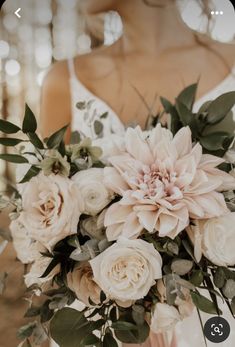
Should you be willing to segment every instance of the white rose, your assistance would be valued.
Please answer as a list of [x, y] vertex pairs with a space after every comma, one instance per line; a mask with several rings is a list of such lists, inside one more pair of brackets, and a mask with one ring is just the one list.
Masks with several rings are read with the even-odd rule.
[[40, 242], [50, 250], [56, 243], [64, 238], [77, 232], [77, 226], [81, 212], [80, 211], [80, 206], [79, 193], [76, 185], [68, 178], [56, 175], [45, 176], [42, 172], [39, 175], [31, 179], [24, 188], [22, 195], [22, 204], [23, 210], [20, 215], [19, 220], [27, 230], [31, 238]]
[[138, 239], [134, 240], [130, 240], [123, 237], [120, 237], [115, 244], [108, 248], [102, 253], [90, 261], [94, 276], [94, 279], [104, 292], [109, 297], [120, 302], [124, 302], [140, 299], [147, 295], [151, 287], [155, 284], [155, 280], [162, 277], [162, 273], [161, 269], [162, 265], [162, 260], [160, 255], [153, 245], [142, 240]]
[[94, 282], [93, 277], [93, 273], [91, 267], [89, 263], [82, 263], [84, 264], [80, 264], [76, 267], [75, 267], [73, 271], [68, 273], [67, 275], [67, 279], [68, 287], [73, 291], [74, 291], [78, 299], [82, 301], [86, 306], [90, 306], [89, 302], [89, 298], [96, 304], [100, 303], [100, 289], [96, 282]]
[[79, 172], [72, 177], [72, 179], [76, 184], [79, 190], [83, 203], [83, 208], [82, 213], [86, 213], [86, 214], [94, 216], [100, 212], [104, 207], [108, 205], [112, 197], [109, 191], [104, 184], [103, 180], [104, 180], [103, 172], [103, 168], [89, 168], [91, 169], [84, 170]]
[[20, 222], [18, 219], [11, 221], [10, 228], [13, 241], [13, 245], [17, 255], [17, 257], [22, 263], [27, 264], [32, 263], [35, 259], [39, 257], [41, 252], [46, 250], [39, 242], [31, 239], [27, 230]]
[[151, 330], [155, 332], [155, 333], [164, 332], [170, 330], [172, 330], [180, 319], [180, 315], [177, 309], [173, 306], [163, 303], [157, 303], [155, 306], [154, 312], [153, 312], [151, 320]]
[[200, 261], [202, 254], [207, 258], [214, 264], [220, 266], [231, 266], [235, 265], [235, 254], [234, 250], [235, 238], [235, 212], [231, 212], [221, 217], [208, 219], [209, 220], [201, 220], [192, 222], [196, 225], [192, 225], [186, 229], [189, 236], [194, 245], [194, 254], [197, 261]]
[[220, 266], [231, 266], [235, 265], [235, 254], [234, 250], [235, 238], [235, 212], [232, 212], [222, 217], [209, 219], [205, 222], [201, 224], [202, 242], [202, 250], [205, 256], [214, 264]]
[[26, 286], [29, 287], [35, 284], [39, 286], [43, 290], [47, 290], [48, 287], [49, 289], [49, 283], [53, 278], [59, 271], [61, 266], [57, 265], [46, 277], [41, 277], [47, 268], [50, 263], [52, 259], [48, 257], [40, 256], [35, 261], [32, 265], [29, 272], [24, 276]]

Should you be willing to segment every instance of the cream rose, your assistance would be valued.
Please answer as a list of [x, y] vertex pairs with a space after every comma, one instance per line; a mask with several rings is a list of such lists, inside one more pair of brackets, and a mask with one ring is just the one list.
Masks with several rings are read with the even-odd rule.
[[227, 214], [222, 217], [214, 218], [206, 220], [198, 221], [195, 226], [191, 226], [187, 230], [189, 235], [191, 239], [194, 244], [195, 252], [198, 261], [200, 258], [201, 253], [210, 260], [214, 264], [220, 266], [230, 266], [235, 265], [235, 254], [234, 250], [235, 238], [235, 211]]
[[77, 231], [77, 226], [81, 212], [80, 211], [81, 204], [77, 187], [70, 179], [57, 175], [46, 176], [42, 173], [29, 181], [25, 187], [22, 194], [22, 202], [23, 210], [20, 215], [19, 220], [29, 233], [29, 237], [40, 242], [50, 250], [56, 243], [69, 235], [75, 234]]
[[170, 330], [172, 330], [177, 323], [180, 319], [180, 315], [177, 309], [173, 306], [163, 303], [157, 303], [155, 306], [154, 311], [152, 315], [151, 322], [151, 330], [155, 332], [155, 333], [164, 332]]
[[38, 285], [42, 290], [47, 290], [48, 286], [49, 288], [49, 283], [47, 282], [51, 281], [54, 276], [59, 272], [61, 266], [57, 265], [46, 277], [41, 277], [47, 268], [51, 261], [51, 258], [42, 256], [39, 256], [32, 265], [29, 272], [24, 276], [26, 286], [29, 287], [33, 285], [34, 284]]
[[94, 276], [94, 280], [101, 288], [107, 296], [124, 304], [128, 301], [137, 300], [146, 296], [151, 287], [155, 284], [155, 280], [162, 277], [162, 273], [161, 269], [162, 265], [162, 260], [160, 254], [155, 249], [153, 245], [139, 239], [131, 240], [121, 237], [117, 241], [117, 242], [107, 249], [102, 253], [90, 261]]
[[83, 263], [85, 264], [80, 264], [76, 267], [75, 267], [73, 271], [68, 273], [67, 275], [67, 279], [68, 287], [76, 294], [77, 298], [83, 302], [86, 306], [90, 306], [89, 301], [89, 297], [94, 303], [98, 304], [100, 301], [100, 288], [94, 280], [93, 277], [93, 273], [91, 267], [89, 263]]
[[18, 219], [11, 221], [10, 227], [14, 248], [16, 252], [17, 256], [17, 257], [22, 263], [27, 264], [32, 263], [35, 259], [39, 257], [41, 252], [47, 250], [40, 243], [40, 242], [33, 240], [30, 238], [29, 233], [26, 228], [22, 225]]
[[76, 184], [79, 190], [79, 192], [82, 198], [83, 204], [83, 208], [82, 212], [90, 215], [94, 216], [100, 212], [104, 207], [108, 205], [112, 198], [110, 191], [106, 187], [103, 182], [104, 178], [103, 173], [104, 172], [102, 168], [92, 168], [85, 170], [81, 171], [74, 175], [72, 179]]

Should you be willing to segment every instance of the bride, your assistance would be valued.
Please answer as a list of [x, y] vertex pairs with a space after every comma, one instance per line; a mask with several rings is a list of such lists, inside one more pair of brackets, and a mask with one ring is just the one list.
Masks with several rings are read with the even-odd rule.
[[[117, 11], [122, 18], [123, 26], [123, 35], [111, 46], [103, 46], [94, 50], [90, 53], [78, 56], [71, 60], [56, 63], [49, 73], [45, 81], [42, 92], [41, 115], [41, 127], [43, 136], [47, 136], [66, 124], [71, 124], [70, 128], [67, 133], [67, 141], [70, 136], [70, 131], [78, 130], [91, 137], [96, 138], [95, 120], [101, 121], [103, 135], [107, 137], [112, 133], [121, 134], [124, 130], [124, 126], [135, 123], [144, 126], [148, 113], [157, 114], [161, 108], [158, 96], [163, 96], [172, 101], [179, 92], [186, 86], [195, 82], [200, 78], [195, 108], [199, 108], [204, 101], [211, 99], [222, 93], [235, 89], [234, 67], [235, 59], [235, 46], [214, 41], [205, 35], [199, 34], [188, 28], [181, 19], [175, 0], [82, 0], [82, 10], [90, 15], [94, 15], [108, 11]], [[173, 337], [171, 346], [185, 347], [192, 346], [203, 346], [204, 342], [200, 333], [200, 326], [194, 317], [181, 328], [182, 334], [178, 332], [177, 343]], [[164, 347], [169, 345], [162, 335], [151, 335], [149, 340], [141, 346], [150, 347]], [[209, 11], [209, 0], [200, 1], [203, 10]], [[226, 347], [230, 347], [229, 341], [225, 341]], [[225, 128], [232, 125], [224, 123]], [[102, 114], [107, 116], [99, 118]], [[195, 336], [200, 335], [200, 340]]]

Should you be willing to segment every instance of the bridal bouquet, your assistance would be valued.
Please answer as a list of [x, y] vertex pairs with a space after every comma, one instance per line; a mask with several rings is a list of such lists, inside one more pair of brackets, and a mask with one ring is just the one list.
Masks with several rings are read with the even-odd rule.
[[[6, 134], [24, 134], [24, 136], [0, 138], [1, 145], [15, 147], [16, 153], [1, 154], [0, 159], [20, 164], [20, 181], [9, 197], [1, 196], [1, 207], [11, 208], [11, 235], [18, 259], [26, 265], [25, 280], [29, 304], [25, 317], [32, 317], [32, 322], [20, 328], [18, 334], [22, 341], [20, 346], [27, 347], [39, 345], [50, 335], [61, 347], [95, 346], [116, 347], [119, 341], [126, 343], [142, 343], [148, 338], [150, 330], [157, 333], [171, 330], [178, 321], [190, 315], [194, 308], [215, 315], [222, 314], [217, 298], [222, 298], [234, 316], [235, 310], [235, 168], [234, 134], [215, 129], [225, 117], [229, 117], [235, 102], [235, 92], [226, 93], [212, 101], [208, 101], [195, 113], [193, 107], [197, 85], [191, 85], [182, 91], [173, 104], [161, 97], [163, 112], [156, 117], [151, 117], [146, 130], [127, 128], [124, 136], [112, 135], [106, 153], [102, 152], [102, 139], [94, 141], [75, 132], [72, 136], [70, 145], [65, 145], [63, 139], [67, 126], [42, 141], [37, 134], [37, 121], [27, 106], [22, 128], [0, 119], [0, 130]], [[168, 128], [158, 123], [164, 114], [168, 115]], [[79, 310], [69, 307], [77, 298], [82, 304]], [[43, 299], [40, 305], [34, 303], [39, 294]]]

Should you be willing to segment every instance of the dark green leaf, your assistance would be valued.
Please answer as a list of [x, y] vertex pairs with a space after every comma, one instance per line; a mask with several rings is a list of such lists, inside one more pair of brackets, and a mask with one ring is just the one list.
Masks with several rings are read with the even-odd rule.
[[15, 146], [22, 142], [23, 142], [23, 140], [14, 138], [0, 138], [0, 145], [9, 146]]
[[24, 316], [25, 317], [31, 317], [38, 316], [40, 313], [40, 307], [33, 306], [29, 308], [26, 312]]
[[40, 310], [41, 322], [42, 323], [44, 323], [48, 321], [53, 317], [54, 311], [49, 308], [49, 305], [51, 301], [49, 300], [47, 300], [42, 306]]
[[190, 278], [190, 282], [196, 286], [198, 286], [196, 287], [200, 286], [203, 281], [204, 275], [203, 277], [203, 272], [200, 270], [195, 270]]
[[178, 95], [177, 100], [181, 102], [181, 103], [185, 105], [188, 110], [192, 110], [193, 104], [194, 104], [197, 90], [197, 83], [196, 83], [187, 87]]
[[117, 320], [117, 309], [115, 305], [111, 310], [110, 313], [110, 319], [112, 322], [116, 322]]
[[23, 178], [19, 183], [23, 183], [27, 182], [32, 178], [38, 175], [41, 170], [41, 169], [35, 166], [31, 166], [30, 168]]
[[23, 121], [22, 130], [25, 133], [30, 133], [28, 132], [34, 133], [37, 129], [37, 122], [35, 117], [32, 111], [26, 103], [25, 113]]
[[100, 294], [100, 302], [103, 303], [106, 299], [106, 295], [105, 294], [101, 289]]
[[145, 322], [143, 325], [139, 326], [138, 325], [136, 330], [115, 330], [115, 335], [119, 341], [123, 342], [124, 343], [134, 343], [138, 344], [142, 343], [148, 338], [150, 329], [148, 324]]
[[229, 299], [233, 299], [235, 296], [235, 281], [232, 279], [228, 279], [225, 284], [222, 290], [224, 295]]
[[28, 160], [22, 156], [21, 155], [11, 154], [0, 154], [0, 159], [10, 162], [14, 163], [23, 164], [28, 163]]
[[50, 329], [51, 335], [53, 339], [60, 347], [78, 347], [83, 338], [86, 336], [89, 330], [89, 323], [84, 316], [84, 313], [74, 309], [66, 307], [56, 312], [56, 313], [52, 319], [50, 325]]
[[12, 123], [4, 120], [0, 119], [0, 131], [6, 134], [12, 134], [16, 133], [21, 130], [19, 127]]
[[63, 139], [66, 131], [68, 127], [68, 125], [67, 125], [62, 128], [54, 133], [48, 138], [47, 143], [48, 148], [50, 149], [58, 147]]
[[217, 312], [216, 305], [211, 301], [204, 296], [197, 292], [195, 292], [191, 291], [191, 295], [193, 302], [198, 309], [204, 312], [211, 314], [217, 314]]
[[30, 132], [28, 133], [27, 134], [31, 142], [36, 148], [40, 149], [44, 149], [44, 146], [42, 142], [36, 133]]
[[233, 139], [233, 137], [231, 137], [229, 133], [220, 131], [209, 134], [208, 135], [204, 136], [199, 139], [202, 146], [206, 149], [210, 151], [214, 151], [222, 149], [225, 149], [227, 146], [226, 142], [229, 141], [228, 145], [229, 144], [230, 144]]
[[47, 277], [50, 273], [56, 266], [60, 261], [58, 258], [53, 258], [51, 262], [50, 262], [48, 266], [44, 272], [40, 277], [41, 278]]
[[215, 124], [221, 121], [229, 112], [233, 107], [235, 104], [235, 91], [233, 91], [221, 95], [213, 101], [211, 103], [208, 108], [207, 112], [208, 112], [207, 118], [207, 122], [210, 124]]
[[95, 344], [100, 341], [98, 337], [97, 337], [93, 334], [91, 334], [87, 336], [81, 341], [81, 346], [93, 346]]
[[113, 337], [111, 333], [106, 333], [104, 337], [103, 343], [103, 347], [118, 347], [118, 344], [114, 337]]
[[164, 108], [165, 112], [171, 115], [171, 130], [173, 134], [176, 134], [177, 132], [183, 125], [180, 120], [177, 112], [175, 107], [166, 99], [162, 97], [160, 97], [161, 102]]
[[100, 117], [100, 119], [106, 119], [108, 115], [108, 112], [104, 112]]
[[136, 325], [132, 323], [124, 321], [119, 320], [117, 321], [112, 324], [112, 328], [115, 330], [136, 330], [138, 329]]
[[176, 108], [178, 112], [180, 119], [184, 126], [189, 125], [190, 125], [192, 121], [194, 116], [193, 114], [181, 101], [177, 100], [176, 103]]

